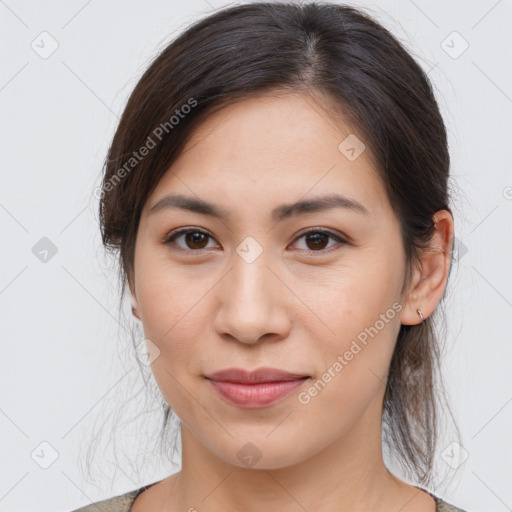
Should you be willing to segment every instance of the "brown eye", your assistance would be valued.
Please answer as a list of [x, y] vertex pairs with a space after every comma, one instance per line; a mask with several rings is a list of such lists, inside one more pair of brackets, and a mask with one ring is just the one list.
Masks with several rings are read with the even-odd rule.
[[[330, 248], [338, 244], [346, 244], [346, 241], [337, 235], [329, 231], [321, 230], [311, 230], [308, 232], [303, 234], [296, 239], [299, 240], [304, 240], [306, 246], [303, 250], [313, 252], [329, 252]], [[329, 240], [331, 240], [336, 243], [329, 245]]]
[[[202, 231], [195, 229], [188, 229], [184, 230], [181, 230], [169, 236], [163, 243], [170, 245], [174, 244], [178, 245], [179, 249], [185, 250], [198, 251], [208, 248], [208, 242], [212, 237], [208, 234]], [[182, 243], [175, 243], [180, 239], [184, 239]]]
[[328, 243], [330, 237], [324, 233], [314, 233], [306, 235], [306, 245], [312, 250], [320, 250], [324, 249]]
[[[186, 244], [188, 248], [195, 249], [203, 249], [207, 244], [207, 237], [204, 233], [198, 232], [189, 232], [184, 235]], [[206, 245], [205, 244], [206, 241]]]

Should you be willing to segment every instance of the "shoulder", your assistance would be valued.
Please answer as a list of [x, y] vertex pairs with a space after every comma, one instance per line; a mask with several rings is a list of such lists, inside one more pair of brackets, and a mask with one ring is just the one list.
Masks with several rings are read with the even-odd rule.
[[435, 507], [435, 512], [468, 512], [448, 503], [434, 493], [434, 492], [422, 487], [415, 485], [416, 488], [426, 493], [431, 496], [435, 503], [436, 509]]
[[145, 490], [155, 484], [150, 484], [142, 487], [114, 497], [91, 504], [73, 511], [71, 512], [130, 512], [131, 507], [136, 498]]
[[434, 499], [436, 504], [436, 512], [467, 512], [464, 510], [456, 507], [446, 502], [440, 498], [436, 496], [433, 496]]
[[[93, 503], [89, 505], [73, 511], [71, 512], [130, 512], [131, 507], [137, 497], [144, 491], [158, 482], [144, 486], [140, 488], [99, 502]], [[433, 498], [436, 504], [436, 512], [468, 512], [448, 503], [431, 493], [429, 493]]]

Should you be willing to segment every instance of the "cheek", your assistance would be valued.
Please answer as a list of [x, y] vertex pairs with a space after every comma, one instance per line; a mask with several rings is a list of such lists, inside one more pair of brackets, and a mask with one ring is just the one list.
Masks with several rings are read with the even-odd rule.
[[[393, 268], [387, 257], [378, 261], [371, 255], [339, 270], [326, 272], [321, 278], [302, 282], [298, 280], [295, 287], [297, 293], [312, 310], [302, 319], [311, 331], [310, 336], [312, 340], [321, 332], [324, 342], [316, 344], [316, 349], [324, 349], [330, 354], [342, 352], [348, 349], [352, 340], [359, 336], [364, 339], [366, 333], [376, 325], [382, 345], [387, 343], [386, 339], [393, 343], [399, 316], [397, 309], [402, 309], [397, 303], [401, 286], [400, 269]], [[389, 324], [394, 324], [393, 328], [389, 329]]]
[[201, 277], [196, 269], [172, 265], [167, 261], [141, 261], [141, 266], [146, 265], [137, 278], [137, 295], [139, 307], [143, 320], [146, 337], [153, 340], [159, 345], [165, 345], [171, 340], [194, 340], [196, 331], [200, 331], [201, 325], [202, 306], [207, 303], [208, 297], [207, 291], [216, 283], [211, 273]]
[[[328, 337], [311, 346], [311, 354], [321, 355], [322, 364], [318, 365], [319, 371], [307, 388], [297, 396], [301, 413], [296, 417], [299, 422], [303, 422], [300, 428], [307, 429], [309, 424], [321, 422], [324, 433], [327, 437], [339, 435], [348, 431], [377, 399], [380, 403], [387, 379], [387, 374], [400, 324], [397, 310], [401, 306], [397, 303], [389, 304], [383, 309], [379, 307], [380, 302], [371, 305], [374, 314], [367, 309], [354, 309], [348, 304], [341, 308], [339, 318], [335, 328], [337, 335]], [[374, 420], [378, 423], [380, 416], [375, 415]], [[378, 411], [380, 406], [376, 405], [374, 411]]]
[[[320, 356], [321, 362], [318, 366], [320, 374], [315, 376], [322, 381], [317, 385], [318, 391], [313, 389], [304, 397], [304, 401], [329, 402], [339, 411], [356, 411], [361, 407], [366, 407], [371, 399], [384, 385], [400, 325], [400, 312], [403, 306], [398, 302], [401, 283], [400, 278], [400, 269], [394, 268], [391, 261], [395, 256], [389, 255], [376, 260], [375, 256], [369, 257], [367, 261], [363, 258], [357, 263], [344, 269], [342, 278], [332, 278], [322, 293], [316, 293], [315, 311], [322, 320], [321, 339], [318, 339], [318, 321], [309, 321], [309, 353]], [[323, 396], [320, 400], [313, 399], [316, 393]]]
[[[201, 413], [201, 408], [197, 409], [191, 406], [191, 394], [198, 383], [190, 381], [199, 373], [197, 366], [199, 361], [207, 361], [207, 354], [200, 345], [205, 328], [203, 319], [208, 318], [204, 309], [207, 301], [200, 301], [205, 294], [205, 288], [192, 283], [184, 283], [181, 288], [179, 280], [155, 280], [150, 292], [141, 294], [143, 305], [142, 316], [144, 320], [144, 335], [156, 344], [160, 352], [151, 367], [155, 380], [166, 401], [182, 420]], [[196, 421], [204, 421], [205, 417], [197, 417]]]
[[153, 270], [144, 272], [144, 280], [139, 280], [138, 300], [143, 322], [145, 337], [155, 343], [161, 353], [152, 364], [152, 371], [156, 382], [162, 394], [173, 410], [186, 417], [191, 398], [187, 391], [192, 389], [195, 384], [190, 382], [191, 376], [199, 375], [198, 364], [207, 360], [208, 355], [200, 346], [209, 317], [206, 310], [208, 296], [204, 282], [198, 279], [190, 279], [182, 272], [163, 271], [155, 266]]

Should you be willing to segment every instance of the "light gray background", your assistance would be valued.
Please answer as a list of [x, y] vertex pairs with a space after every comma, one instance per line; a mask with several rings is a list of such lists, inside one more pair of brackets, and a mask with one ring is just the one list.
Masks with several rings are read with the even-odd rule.
[[[137, 468], [122, 462], [114, 483], [110, 486], [111, 469], [93, 486], [81, 477], [79, 457], [95, 423], [142, 385], [130, 350], [130, 341], [118, 323], [116, 277], [102, 253], [97, 218], [97, 201], [92, 192], [99, 183], [102, 162], [125, 101], [148, 63], [166, 43], [193, 20], [225, 4], [217, 0], [171, 1], [72, 0], [47, 2], [0, 0], [1, 67], [0, 72], [0, 141], [2, 181], [0, 193], [1, 253], [0, 280], [1, 349], [0, 444], [0, 511], [66, 511], [155, 481], [179, 469], [152, 457], [150, 447]], [[449, 332], [443, 370], [468, 459], [458, 469], [451, 484], [437, 491], [447, 500], [473, 512], [512, 510], [511, 462], [512, 391], [510, 365], [512, 352], [511, 221], [512, 199], [511, 151], [512, 131], [512, 4], [511, 0], [452, 1], [388, 0], [380, 2], [351, 2], [370, 8], [370, 12], [407, 44], [433, 81], [449, 132], [455, 193], [454, 198], [458, 263], [451, 276], [447, 303]], [[120, 458], [140, 452], [136, 441], [137, 428], [118, 434]], [[46, 236], [58, 250], [43, 263], [32, 250]], [[142, 418], [138, 426], [147, 426], [150, 439], [157, 436], [159, 413]], [[107, 451], [111, 446], [107, 428], [105, 446], [98, 455], [97, 468], [107, 468]], [[126, 418], [137, 415], [137, 403], [125, 407]], [[39, 466], [50, 463], [54, 449], [59, 455], [46, 470]], [[440, 472], [448, 468], [441, 456], [438, 461]], [[59, 44], [55, 52], [48, 56], [52, 44]], [[449, 431], [444, 442], [447, 447], [451, 439]]]

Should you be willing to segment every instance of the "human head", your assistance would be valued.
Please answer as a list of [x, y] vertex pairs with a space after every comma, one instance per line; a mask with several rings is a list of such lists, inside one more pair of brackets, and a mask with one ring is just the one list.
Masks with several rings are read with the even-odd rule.
[[[107, 157], [100, 208], [102, 236], [105, 246], [119, 251], [120, 277], [135, 295], [135, 252], [143, 209], [148, 206], [148, 199], [183, 154], [183, 149], [194, 150], [190, 140], [210, 120], [236, 106], [263, 96], [298, 95], [311, 100], [325, 120], [363, 141], [366, 147], [359, 160], [373, 165], [399, 226], [405, 265], [401, 291], [411, 286], [423, 249], [428, 247], [435, 228], [434, 213], [448, 210], [448, 188], [449, 158], [445, 128], [428, 78], [404, 48], [388, 31], [358, 10], [345, 6], [315, 3], [302, 5], [292, 4], [255, 3], [221, 10], [194, 24], [168, 46], [149, 67], [133, 91], [121, 119]], [[385, 391], [384, 416], [392, 442], [410, 471], [423, 481], [431, 468], [435, 436], [435, 373], [437, 350], [433, 329], [433, 310], [422, 323], [405, 322], [398, 329]]]

